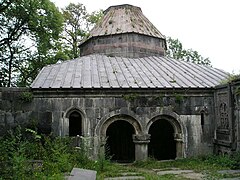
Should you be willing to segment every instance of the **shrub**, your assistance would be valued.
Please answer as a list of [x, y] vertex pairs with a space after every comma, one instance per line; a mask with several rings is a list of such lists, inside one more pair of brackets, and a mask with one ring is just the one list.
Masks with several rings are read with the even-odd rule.
[[22, 92], [19, 97], [20, 101], [24, 103], [28, 103], [32, 101], [33, 99], [33, 94], [30, 92]]
[[[9, 131], [6, 136], [0, 138], [0, 166], [1, 178], [6, 179], [31, 179], [29, 178], [38, 179], [63, 179], [64, 173], [69, 172], [75, 166], [82, 168], [86, 168], [90, 167], [94, 170], [94, 162], [89, 160], [87, 154], [72, 146], [72, 140], [69, 138], [64, 138], [39, 135], [34, 131], [30, 129], [25, 130], [18, 126], [16, 129]], [[34, 166], [34, 162], [39, 162], [37, 163]]]

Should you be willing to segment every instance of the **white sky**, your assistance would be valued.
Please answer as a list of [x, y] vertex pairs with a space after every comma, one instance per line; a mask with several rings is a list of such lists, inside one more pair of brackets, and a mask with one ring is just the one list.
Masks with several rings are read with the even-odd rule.
[[58, 7], [62, 8], [66, 6], [71, 2], [76, 3], [81, 3], [86, 6], [88, 12], [96, 11], [100, 9], [104, 10], [113, 5], [125, 4], [129, 4], [137, 6], [141, 8], [144, 14], [158, 29], [162, 34], [176, 39], [177, 37], [182, 43], [184, 48], [187, 49], [191, 48], [199, 52], [204, 57], [209, 57], [213, 67], [221, 69], [231, 73], [240, 74], [240, 60], [239, 56], [240, 50], [240, 0], [141, 0], [143, 1], [137, 0], [52, 0]]

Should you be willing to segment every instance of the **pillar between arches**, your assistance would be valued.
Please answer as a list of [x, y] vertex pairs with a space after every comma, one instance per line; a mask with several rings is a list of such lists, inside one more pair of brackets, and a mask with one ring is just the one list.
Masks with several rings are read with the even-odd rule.
[[133, 137], [133, 141], [135, 145], [135, 160], [137, 161], [146, 160], [148, 157], [148, 144], [150, 141], [150, 134], [144, 134], [138, 135], [140, 134], [134, 134]]
[[176, 143], [176, 159], [179, 159], [183, 157], [183, 148], [182, 150], [183, 144], [182, 146], [183, 143], [182, 138], [182, 134], [178, 133], [180, 134], [175, 133], [177, 134], [174, 134], [174, 139]]

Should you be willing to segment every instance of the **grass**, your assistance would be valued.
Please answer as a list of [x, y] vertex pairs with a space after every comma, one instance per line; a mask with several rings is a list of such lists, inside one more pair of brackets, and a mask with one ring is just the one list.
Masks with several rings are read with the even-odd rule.
[[[240, 169], [240, 152], [233, 156], [223, 155], [225, 156], [217, 156], [211, 155], [192, 158], [181, 159], [173, 161], [157, 161], [153, 159], [149, 159], [145, 161], [138, 161], [131, 164], [123, 165], [109, 162], [111, 160], [106, 160], [104, 154], [100, 154], [97, 161], [93, 161], [88, 158], [88, 152], [86, 152], [87, 147], [76, 149], [71, 144], [71, 139], [67, 138], [61, 138], [39, 135], [34, 131], [17, 128], [15, 130], [11, 131], [4, 137], [0, 137], [0, 180], [5, 179], [64, 179], [64, 175], [68, 174], [73, 167], [95, 170], [97, 171], [97, 179], [101, 180], [107, 177], [116, 177], [125, 175], [132, 175], [143, 176], [146, 180], [169, 179], [183, 180], [187, 179], [179, 175], [169, 174], [159, 176], [153, 169], [164, 170], [169, 170], [173, 168], [178, 168], [184, 170], [191, 170], [205, 174], [207, 178], [211, 179], [228, 178], [236, 176], [231, 174], [222, 174], [218, 173], [219, 170], [232, 169]], [[34, 166], [30, 162], [34, 160], [36, 161], [40, 160], [40, 166]]]
[[239, 176], [239, 174], [221, 174], [217, 172], [220, 170], [234, 169], [238, 168], [238, 162], [239, 156], [238, 154], [234, 156], [217, 156], [213, 155], [182, 159], [171, 161], [158, 161], [151, 159], [144, 161], [139, 161], [132, 164], [126, 165], [125, 166], [113, 163], [109, 163], [104, 172], [98, 172], [98, 179], [103, 179], [106, 177], [115, 177], [122, 176], [122, 172], [135, 172], [137, 175], [145, 177], [145, 179], [153, 180], [156, 179], [170, 179], [183, 180], [188, 179], [180, 175], [168, 174], [159, 176], [153, 169], [158, 169], [158, 171], [163, 170], [172, 170], [173, 168], [177, 168], [183, 170], [192, 170], [197, 173], [201, 173], [205, 175], [207, 179], [212, 179], [227, 178]]

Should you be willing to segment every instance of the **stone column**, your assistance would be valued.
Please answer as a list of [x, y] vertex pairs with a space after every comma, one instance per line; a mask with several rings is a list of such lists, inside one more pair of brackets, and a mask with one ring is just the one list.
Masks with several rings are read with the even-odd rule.
[[150, 141], [150, 134], [146, 134], [136, 135], [137, 134], [133, 135], [133, 141], [135, 144], [135, 159], [136, 161], [145, 160], [148, 158], [148, 144]]
[[174, 139], [176, 143], [176, 159], [183, 158], [183, 145], [182, 134], [174, 134]]

